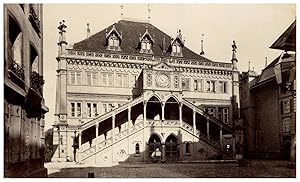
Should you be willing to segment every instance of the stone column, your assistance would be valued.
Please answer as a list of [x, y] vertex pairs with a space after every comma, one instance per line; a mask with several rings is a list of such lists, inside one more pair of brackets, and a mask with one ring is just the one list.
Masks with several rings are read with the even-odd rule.
[[78, 160], [80, 164], [81, 162], [81, 154], [80, 156], [81, 150], [81, 139], [82, 133], [83, 132], [79, 131], [78, 136], [78, 141], [79, 145], [78, 152]]
[[193, 133], [196, 134], [196, 112], [197, 111], [193, 110]]
[[179, 103], [179, 119], [180, 127], [182, 127], [182, 108], [183, 104], [181, 103]]
[[209, 119], [207, 117], [206, 123], [207, 121], [206, 125], [207, 123], [207, 139], [210, 140], [209, 126]]
[[112, 154], [111, 152], [112, 156], [112, 162], [114, 162], [114, 149], [115, 135], [115, 114], [113, 114], [112, 117]]
[[161, 162], [164, 163], [166, 162], [166, 156], [165, 158], [166, 152], [166, 150], [165, 143], [160, 144], [162, 145], [162, 155]]
[[222, 146], [223, 145], [222, 138], [223, 134], [222, 133], [222, 127], [220, 127], [220, 145]]
[[95, 126], [95, 130], [96, 134], [95, 132], [96, 136], [95, 134], [95, 141], [96, 149], [97, 151], [97, 146], [99, 138], [99, 123], [96, 123]]
[[131, 119], [131, 107], [128, 107], [128, 126], [127, 124], [128, 128], [128, 153], [127, 151], [128, 155], [128, 161], [130, 157], [130, 127], [132, 126]]
[[161, 118], [163, 122], [165, 119], [165, 112], [164, 114], [165, 106], [165, 102], [163, 102], [161, 104], [162, 114], [162, 118]]
[[144, 125], [145, 127], [145, 123], [147, 119], [146, 114], [146, 110], [147, 104], [145, 100], [143, 103], [143, 105], [144, 111], [143, 109], [144, 114], [143, 112]]

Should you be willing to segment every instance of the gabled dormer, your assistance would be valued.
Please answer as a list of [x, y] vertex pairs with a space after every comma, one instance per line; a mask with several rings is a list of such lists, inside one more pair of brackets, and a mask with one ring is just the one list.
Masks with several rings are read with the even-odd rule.
[[106, 32], [106, 46], [107, 46], [106, 50], [117, 51], [121, 51], [121, 47], [120, 49], [122, 38], [122, 31], [121, 34], [118, 32], [115, 26], [115, 24], [113, 24], [112, 28], [107, 34], [107, 29]]
[[179, 30], [176, 38], [174, 40], [172, 37], [171, 42], [171, 56], [179, 57], [183, 57], [183, 53], [182, 52], [184, 45], [184, 40], [182, 39], [181, 30]]
[[146, 29], [145, 33], [141, 36], [140, 37], [139, 47], [140, 49], [140, 53], [145, 54], [153, 54], [152, 48], [154, 43], [154, 37], [151, 36], [148, 30], [148, 27], [146, 27]]

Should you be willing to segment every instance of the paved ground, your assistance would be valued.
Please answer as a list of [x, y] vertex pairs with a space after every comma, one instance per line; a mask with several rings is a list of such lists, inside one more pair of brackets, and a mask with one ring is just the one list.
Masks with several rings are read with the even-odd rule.
[[248, 161], [244, 166], [238, 166], [237, 164], [221, 163], [181, 163], [165, 164], [157, 163], [153, 164], [135, 163], [124, 163], [113, 166], [109, 164], [96, 167], [82, 166], [70, 163], [69, 164], [63, 163], [59, 164], [59, 165], [51, 163], [46, 164], [49, 177], [64, 178], [70, 177], [71, 178], [83, 178], [87, 177], [89, 172], [94, 172], [95, 178], [141, 178], [164, 177], [170, 177], [175, 178], [179, 177], [183, 178], [188, 177], [196, 178], [203, 177], [249, 177], [296, 177], [296, 170], [288, 168], [288, 161]]

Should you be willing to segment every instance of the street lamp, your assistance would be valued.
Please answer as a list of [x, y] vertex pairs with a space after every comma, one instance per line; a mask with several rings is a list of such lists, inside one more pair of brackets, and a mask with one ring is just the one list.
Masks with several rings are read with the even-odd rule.
[[285, 51], [281, 54], [281, 55], [278, 62], [276, 63], [274, 67], [274, 71], [277, 83], [280, 85], [285, 94], [287, 91], [292, 93], [294, 95], [296, 92], [294, 85], [293, 86], [296, 74], [296, 63], [295, 58], [294, 58], [289, 54]]

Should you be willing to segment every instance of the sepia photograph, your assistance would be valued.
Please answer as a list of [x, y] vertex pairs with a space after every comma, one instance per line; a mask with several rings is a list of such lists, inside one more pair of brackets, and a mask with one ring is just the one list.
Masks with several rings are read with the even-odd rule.
[[95, 3], [79, 2], [69, 3], [26, 2], [12, 3], [8, 1], [3, 3], [3, 100], [3, 178], [292, 178], [296, 179], [296, 1], [282, 3], [214, 4], [175, 2]]

